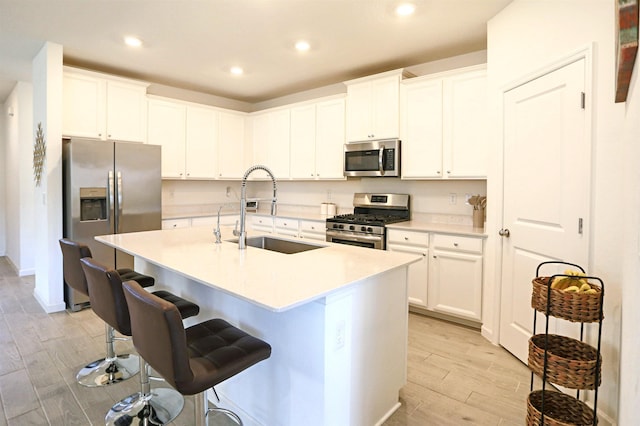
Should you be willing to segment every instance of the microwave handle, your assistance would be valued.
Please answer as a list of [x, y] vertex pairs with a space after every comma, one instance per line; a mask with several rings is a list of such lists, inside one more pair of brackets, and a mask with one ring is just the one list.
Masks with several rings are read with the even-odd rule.
[[381, 175], [384, 175], [384, 154], [385, 146], [383, 145], [381, 145], [380, 149], [379, 147], [378, 163], [379, 167], [379, 171]]

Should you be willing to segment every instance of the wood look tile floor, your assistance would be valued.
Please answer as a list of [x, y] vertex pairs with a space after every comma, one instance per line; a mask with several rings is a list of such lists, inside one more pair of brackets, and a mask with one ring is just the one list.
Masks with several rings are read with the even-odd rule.
[[[75, 374], [85, 363], [104, 356], [104, 323], [89, 309], [74, 313], [64, 312], [46, 314], [33, 296], [34, 277], [17, 277], [6, 258], [0, 256], [0, 425], [103, 425], [106, 412], [116, 401], [139, 390], [136, 378], [106, 388], [84, 388], [75, 383]], [[413, 313], [409, 317], [408, 381], [400, 393], [402, 406], [385, 422], [384, 426], [463, 425], [524, 425], [530, 376], [527, 367], [503, 349], [489, 343], [475, 330]], [[193, 425], [193, 399], [187, 396], [184, 409], [172, 425]], [[117, 342], [118, 353], [135, 350], [130, 342]], [[231, 421], [218, 414], [209, 424], [232, 425]]]

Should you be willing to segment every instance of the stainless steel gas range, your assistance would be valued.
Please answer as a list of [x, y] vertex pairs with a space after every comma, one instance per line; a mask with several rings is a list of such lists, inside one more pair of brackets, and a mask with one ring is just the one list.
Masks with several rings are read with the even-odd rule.
[[382, 194], [356, 193], [353, 200], [354, 214], [345, 214], [326, 219], [326, 241], [376, 249], [386, 249], [386, 224], [410, 220], [410, 196], [406, 194]]

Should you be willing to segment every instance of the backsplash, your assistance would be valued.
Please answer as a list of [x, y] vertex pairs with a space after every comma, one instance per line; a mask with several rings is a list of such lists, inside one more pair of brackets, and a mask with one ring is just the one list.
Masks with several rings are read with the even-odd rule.
[[[453, 181], [405, 181], [394, 178], [363, 178], [344, 181], [278, 181], [278, 210], [297, 208], [319, 212], [321, 203], [326, 202], [336, 203], [339, 214], [352, 211], [353, 194], [357, 192], [406, 193], [411, 195], [411, 204], [412, 212], [426, 218], [430, 221], [440, 223], [472, 224], [472, 207], [465, 202], [465, 195], [486, 195], [486, 180]], [[162, 188], [163, 215], [200, 215], [215, 214], [220, 205], [227, 204], [222, 211], [226, 213], [236, 211], [240, 196], [240, 181], [194, 181], [164, 180]], [[251, 197], [270, 197], [272, 192], [271, 182], [252, 181], [247, 184], [247, 194]]]

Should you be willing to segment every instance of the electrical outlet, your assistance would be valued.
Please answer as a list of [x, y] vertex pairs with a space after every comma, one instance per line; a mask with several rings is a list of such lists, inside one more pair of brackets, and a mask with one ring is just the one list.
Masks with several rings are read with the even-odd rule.
[[457, 194], [455, 193], [450, 193], [449, 196], [449, 202], [451, 205], [455, 205], [457, 202]]
[[341, 348], [344, 347], [346, 338], [345, 322], [344, 320], [340, 320], [336, 325], [335, 344], [335, 348], [336, 350]]

